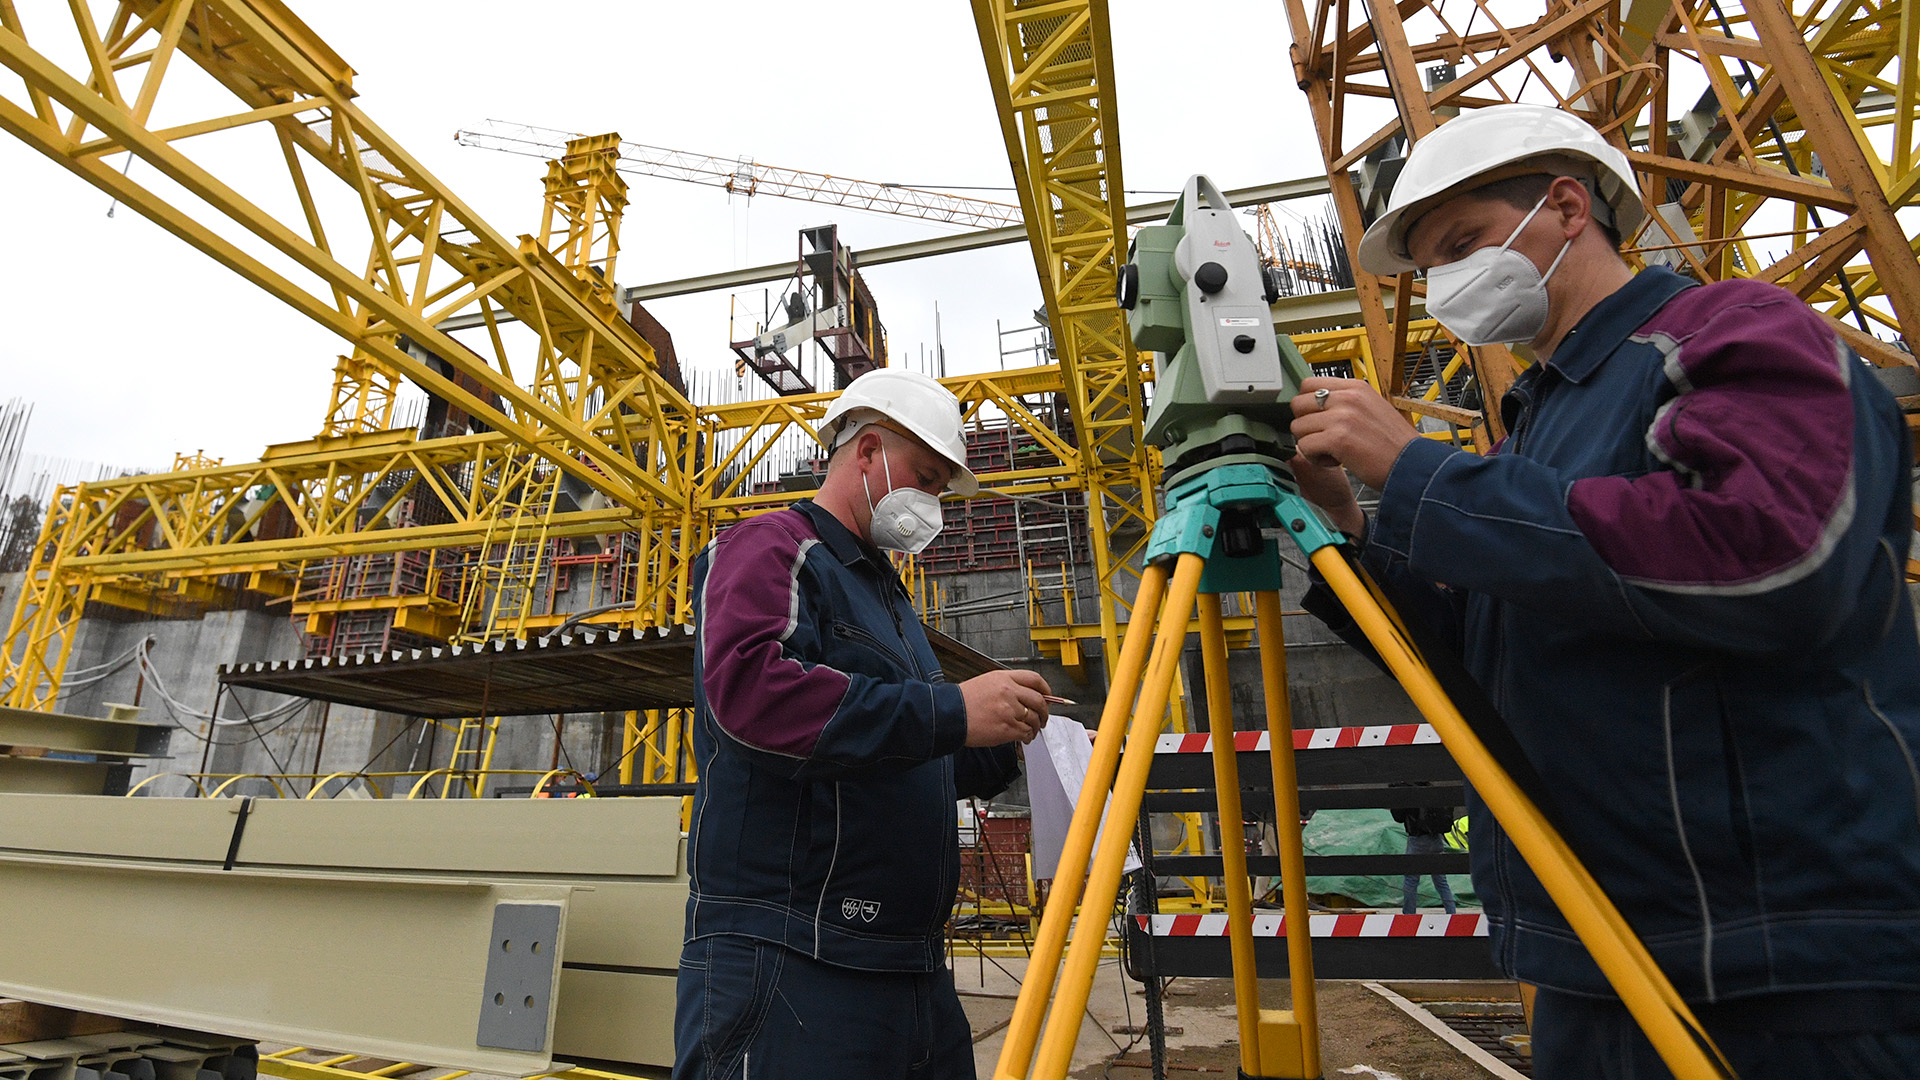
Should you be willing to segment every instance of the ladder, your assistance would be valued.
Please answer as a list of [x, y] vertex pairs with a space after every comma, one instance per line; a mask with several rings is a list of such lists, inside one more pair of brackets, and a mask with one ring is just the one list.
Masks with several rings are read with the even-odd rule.
[[[455, 645], [487, 643], [522, 636], [543, 574], [551, 570], [546, 564], [550, 525], [559, 492], [560, 470], [542, 458], [527, 456], [503, 473], [501, 498], [478, 552], [478, 560], [464, 583], [460, 630], [452, 640]], [[442, 787], [441, 798], [449, 797], [457, 780], [465, 784], [470, 797], [482, 798], [497, 739], [498, 717], [468, 717], [460, 720]]]

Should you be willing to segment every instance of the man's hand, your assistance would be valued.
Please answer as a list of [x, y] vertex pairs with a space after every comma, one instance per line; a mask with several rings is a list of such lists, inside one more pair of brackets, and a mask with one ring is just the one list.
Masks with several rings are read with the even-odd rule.
[[966, 745], [970, 747], [993, 746], [1015, 741], [1027, 743], [1037, 736], [1049, 717], [1045, 695], [1050, 693], [1049, 685], [1039, 674], [1030, 671], [1010, 669], [989, 672], [959, 684], [966, 707], [968, 729]]
[[1301, 493], [1307, 500], [1325, 511], [1333, 525], [1348, 536], [1357, 540], [1364, 527], [1365, 519], [1354, 494], [1346, 471], [1338, 465], [1328, 467], [1313, 463], [1305, 454], [1297, 453], [1288, 463]]
[[[1295, 416], [1291, 426], [1300, 456], [1323, 468], [1342, 466], [1374, 490], [1383, 490], [1392, 465], [1406, 445], [1420, 436], [1398, 411], [1368, 384], [1360, 380], [1313, 376], [1302, 383], [1301, 392], [1290, 402]], [[1316, 396], [1318, 391], [1328, 391], [1324, 398]], [[1300, 473], [1296, 459], [1296, 477]]]

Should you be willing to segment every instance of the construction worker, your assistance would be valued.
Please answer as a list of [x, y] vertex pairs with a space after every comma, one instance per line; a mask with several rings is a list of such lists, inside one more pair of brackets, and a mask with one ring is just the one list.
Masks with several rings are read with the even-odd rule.
[[700, 774], [688, 839], [689, 897], [676, 1007], [676, 1080], [811, 1078], [973, 1078], [972, 1036], [946, 962], [943, 935], [959, 882], [957, 799], [999, 793], [1018, 775], [1017, 743], [1030, 741], [1046, 722], [1048, 685], [1032, 671], [995, 671], [957, 685], [947, 682], [887, 552], [918, 553], [942, 528], [939, 492], [974, 496], [957, 398], [932, 378], [908, 371], [881, 368], [856, 379], [826, 413], [820, 435], [830, 449], [825, 479], [815, 498], [744, 521], [721, 534], [696, 562], [693, 580], [697, 632], [694, 749]]
[[[1510, 435], [1485, 457], [1422, 436], [1367, 383], [1314, 377], [1293, 402], [1299, 484], [1361, 548], [1364, 565], [1399, 594], [1404, 608], [1455, 644], [1544, 782], [1567, 838], [1743, 1077], [1912, 1077], [1920, 1067], [1920, 652], [1904, 571], [1911, 537], [1911, 437], [1891, 395], [1823, 318], [1782, 288], [1743, 278], [1703, 284], [1661, 268], [1632, 271], [1617, 250], [1646, 217], [1626, 156], [1571, 113], [1517, 103], [1469, 111], [1418, 142], [1360, 247], [1360, 265], [1377, 275], [1425, 271], [1427, 311], [1467, 345], [1527, 344], [1536, 360], [1498, 404]], [[1532, 1046], [1538, 1078], [1667, 1077], [1668, 1073], [1507, 837], [1474, 798], [1470, 859], [1498, 960], [1510, 976], [1539, 986]], [[1364, 515], [1338, 465], [1381, 494], [1376, 512]], [[1306, 601], [1338, 629], [1351, 625], [1322, 585]]]

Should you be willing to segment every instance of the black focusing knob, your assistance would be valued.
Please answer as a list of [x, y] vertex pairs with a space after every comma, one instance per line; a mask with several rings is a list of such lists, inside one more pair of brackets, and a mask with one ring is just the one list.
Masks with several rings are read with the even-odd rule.
[[1116, 297], [1119, 308], [1130, 311], [1134, 309], [1138, 301], [1140, 284], [1139, 269], [1136, 264], [1129, 262], [1121, 267], [1117, 283]]
[[1193, 281], [1204, 293], [1211, 294], [1219, 292], [1228, 281], [1228, 272], [1220, 263], [1209, 261], [1198, 267], [1193, 276]]
[[1280, 272], [1276, 267], [1263, 267], [1262, 280], [1263, 284], [1264, 298], [1269, 305], [1275, 304], [1282, 295]]
[[1233, 345], [1237, 352], [1244, 354], [1252, 353], [1256, 346], [1256, 339], [1250, 335], [1242, 334], [1236, 336], [1233, 341]]

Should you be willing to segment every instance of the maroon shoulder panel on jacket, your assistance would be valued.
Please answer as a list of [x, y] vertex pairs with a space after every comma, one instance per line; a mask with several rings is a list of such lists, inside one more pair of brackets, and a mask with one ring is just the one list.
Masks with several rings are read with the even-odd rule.
[[703, 658], [703, 687], [712, 717], [734, 738], [763, 751], [796, 758], [808, 758], [848, 692], [850, 680], [843, 672], [797, 659], [786, 647], [799, 624], [800, 572], [809, 550], [821, 542], [810, 520], [799, 511], [783, 510], [757, 516], [728, 529], [711, 545], [702, 592], [699, 627]]
[[1648, 448], [1668, 468], [1638, 478], [1594, 477], [1570, 485], [1568, 511], [1598, 553], [1618, 573], [1644, 587], [1755, 592], [1794, 581], [1815, 569], [1852, 518], [1853, 417], [1851, 355], [1831, 328], [1793, 294], [1768, 283], [1736, 279], [1681, 291], [1630, 338], [1660, 351], [1675, 396], [1659, 409], [1646, 436]]

